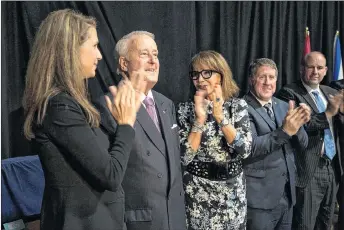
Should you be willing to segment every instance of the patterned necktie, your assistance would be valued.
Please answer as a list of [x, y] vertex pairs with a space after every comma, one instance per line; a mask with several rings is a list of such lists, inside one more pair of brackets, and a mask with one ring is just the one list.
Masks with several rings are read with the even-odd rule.
[[265, 110], [266, 108], [267, 113], [275, 125], [275, 117], [273, 112], [272, 105], [271, 103], [268, 103], [264, 105]]
[[159, 123], [157, 117], [156, 110], [155, 108], [153, 99], [147, 96], [143, 101], [144, 105], [145, 103], [146, 109], [149, 115], [155, 124], [155, 125], [160, 133]]
[[[335, 154], [335, 145], [333, 137], [330, 129], [329, 128], [324, 130], [324, 138], [325, 150], [325, 154], [332, 160]], [[316, 103], [318, 109], [320, 113], [324, 112], [326, 109], [325, 105], [321, 99], [318, 91], [313, 91], [312, 93], [314, 96]]]

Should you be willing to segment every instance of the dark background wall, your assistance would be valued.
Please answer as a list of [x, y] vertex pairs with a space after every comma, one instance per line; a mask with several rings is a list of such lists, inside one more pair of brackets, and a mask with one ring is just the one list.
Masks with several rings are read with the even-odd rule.
[[278, 89], [283, 85], [299, 79], [300, 62], [304, 43], [305, 26], [309, 26], [312, 50], [320, 50], [327, 56], [329, 71], [323, 82], [325, 84], [330, 83], [332, 76], [333, 41], [336, 30], [341, 31], [340, 37], [343, 45], [344, 39], [344, 2], [336, 2], [1, 2], [2, 6], [1, 33], [2, 37], [1, 82], [1, 124], [1, 153], [2, 159], [12, 157], [36, 154], [30, 150], [30, 145], [24, 138], [22, 133], [23, 115], [21, 103], [25, 81], [25, 71], [35, 33], [41, 21], [52, 11], [65, 8], [72, 8], [97, 18], [98, 24], [98, 35], [103, 58], [98, 67], [97, 78], [89, 81], [89, 89], [93, 97], [99, 96], [106, 90], [108, 85], [117, 83], [120, 77], [115, 75], [116, 65], [114, 58], [114, 47], [119, 38], [134, 30], [146, 30], [155, 34], [159, 52], [159, 58], [161, 63], [159, 81], [154, 89], [170, 98], [176, 103], [187, 100], [189, 93], [190, 82], [187, 76], [189, 61], [194, 54], [202, 50], [212, 49], [222, 53], [229, 63], [233, 71], [235, 79], [241, 89], [241, 95], [248, 90], [247, 73], [247, 66], [252, 59], [260, 57], [267, 57], [275, 60], [279, 68]]

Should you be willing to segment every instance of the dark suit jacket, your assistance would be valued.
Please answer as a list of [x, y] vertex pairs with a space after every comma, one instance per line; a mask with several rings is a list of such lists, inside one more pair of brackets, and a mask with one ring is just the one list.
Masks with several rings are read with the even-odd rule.
[[[161, 94], [152, 90], [161, 127], [161, 132], [160, 134], [143, 105], [138, 112], [134, 128], [136, 134], [127, 169], [123, 181], [123, 186], [125, 194], [125, 217], [126, 225], [128, 230], [180, 230], [186, 229], [184, 195], [182, 181], [178, 129], [175, 114], [175, 108], [173, 102]], [[115, 121], [105, 105], [104, 96], [94, 102], [101, 113], [103, 128], [109, 133], [113, 133], [117, 126]]]
[[[308, 135], [309, 139], [309, 143], [307, 149], [304, 151], [297, 151], [296, 158], [297, 174], [296, 185], [299, 187], [305, 187], [308, 183], [312, 177], [315, 171], [315, 168], [318, 164], [319, 160], [321, 156], [321, 151], [323, 144], [324, 130], [329, 128], [329, 123], [324, 112], [320, 113], [319, 112], [315, 103], [303, 85], [301, 81], [288, 85], [284, 87], [278, 92], [277, 97], [285, 101], [294, 100], [297, 105], [301, 103], [305, 103], [311, 107], [312, 111], [311, 120], [305, 125], [305, 129]], [[335, 174], [338, 181], [342, 172], [342, 168], [340, 160], [340, 152], [337, 151], [337, 153], [332, 161], [333, 167], [335, 170]], [[337, 92], [336, 90], [324, 85], [320, 85], [320, 89], [328, 101], [329, 94], [335, 95]]]
[[252, 152], [250, 156], [244, 160], [244, 170], [246, 177], [248, 206], [252, 208], [267, 209], [273, 209], [279, 202], [284, 192], [287, 179], [290, 181], [289, 194], [291, 194], [291, 200], [293, 206], [296, 202], [295, 197], [295, 165], [294, 160], [295, 148], [307, 148], [308, 138], [305, 130], [301, 127], [297, 134], [291, 137], [282, 130], [282, 122], [288, 110], [288, 104], [274, 97], [272, 99], [272, 105], [276, 120], [276, 128], [266, 111], [252, 94], [253, 93], [247, 93], [244, 98], [249, 106], [248, 111], [250, 119], [252, 132]]
[[[341, 166], [344, 167], [344, 115], [343, 113], [339, 113], [335, 118], [334, 120], [335, 134], [338, 151], [340, 152], [341, 160]], [[342, 79], [340, 80], [331, 82], [330, 87], [337, 89], [337, 90], [344, 89], [344, 79]]]
[[34, 149], [39, 155], [45, 175], [45, 186], [41, 211], [41, 230], [62, 230], [60, 229], [77, 230], [105, 230], [123, 229], [124, 211], [124, 197], [121, 183], [128, 160], [134, 136], [134, 129], [128, 125], [118, 127], [117, 132], [109, 138], [98, 128], [91, 128], [87, 122], [85, 115], [79, 105], [72, 97], [65, 93], [60, 93], [49, 100], [45, 117], [42, 125], [35, 125]]

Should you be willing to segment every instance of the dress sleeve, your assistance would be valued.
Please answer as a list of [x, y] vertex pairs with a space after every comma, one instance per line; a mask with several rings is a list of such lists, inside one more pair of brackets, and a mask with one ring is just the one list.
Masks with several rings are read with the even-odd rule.
[[250, 155], [252, 146], [252, 136], [249, 117], [248, 112], [248, 106], [245, 100], [241, 99], [236, 99], [233, 103], [229, 110], [232, 110], [232, 116], [233, 117], [229, 118], [233, 120], [233, 125], [237, 132], [237, 134], [232, 144], [226, 143], [229, 147], [234, 149], [238, 156], [242, 158], [242, 159], [246, 158]]
[[185, 166], [189, 164], [194, 158], [197, 154], [200, 148], [196, 151], [193, 150], [190, 145], [188, 141], [188, 137], [191, 131], [192, 126], [191, 121], [191, 117], [194, 116], [194, 108], [192, 103], [190, 102], [186, 102], [184, 103], [180, 103], [177, 108], [177, 121], [180, 129], [179, 132], [180, 141], [181, 157], [182, 164]]
[[43, 127], [51, 142], [53, 142], [65, 156], [71, 165], [76, 164], [89, 180], [106, 190], [115, 191], [121, 183], [126, 168], [135, 134], [134, 129], [128, 125], [118, 125], [115, 133], [110, 136], [110, 146], [101, 146], [97, 140], [97, 136], [86, 120], [86, 117], [81, 108], [71, 96], [63, 96], [57, 95], [48, 102], [47, 111], [43, 123]]

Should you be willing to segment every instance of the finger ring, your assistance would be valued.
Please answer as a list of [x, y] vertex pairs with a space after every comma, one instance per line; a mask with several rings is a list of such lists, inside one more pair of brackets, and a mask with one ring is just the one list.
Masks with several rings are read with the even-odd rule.
[[219, 102], [220, 100], [220, 98], [216, 98], [216, 102]]

